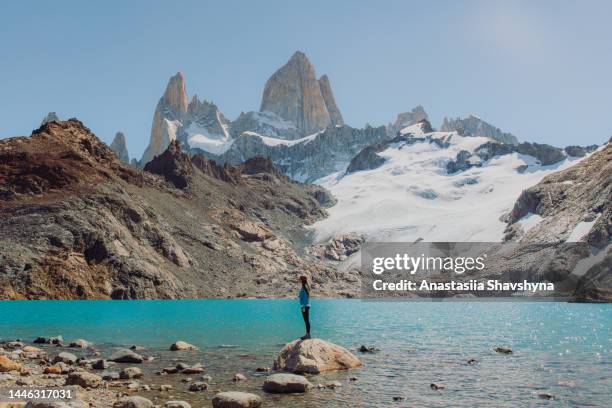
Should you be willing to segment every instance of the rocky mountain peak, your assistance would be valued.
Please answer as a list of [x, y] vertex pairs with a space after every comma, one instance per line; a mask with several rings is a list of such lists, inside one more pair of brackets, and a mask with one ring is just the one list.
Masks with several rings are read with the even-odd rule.
[[41, 126], [47, 123], [47, 122], [56, 121], [61, 121], [56, 113], [57, 112], [49, 112], [43, 119], [41, 122]]
[[445, 132], [456, 131], [460, 134], [466, 136], [481, 136], [493, 138], [501, 142], [513, 145], [518, 145], [518, 138], [514, 135], [510, 133], [504, 132], [500, 129], [478, 117], [470, 114], [467, 118], [444, 118], [442, 125], [440, 130]]
[[152, 124], [151, 131], [150, 142], [142, 157], [141, 162], [143, 165], [149, 162], [157, 155], [164, 151], [171, 141], [176, 140], [177, 131], [186, 117], [189, 105], [185, 83], [185, 79], [182, 73], [180, 72], [171, 77], [163, 94], [156, 107]]
[[145, 165], [144, 170], [151, 173], [161, 175], [168, 181], [178, 188], [183, 189], [187, 187], [194, 170], [192, 163], [188, 155], [181, 151], [180, 142], [173, 140], [168, 146], [166, 150]]
[[394, 123], [388, 125], [388, 132], [390, 136], [395, 136], [400, 130], [404, 128], [418, 123], [423, 120], [429, 120], [428, 115], [423, 106], [419, 105], [410, 111], [401, 113], [398, 114]]
[[182, 119], [186, 113], [189, 103], [187, 96], [185, 81], [184, 75], [180, 72], [171, 77], [164, 93], [159, 103], [162, 104], [177, 115], [177, 119]]
[[126, 142], [125, 135], [121, 132], [117, 132], [110, 146], [110, 147], [115, 153], [119, 159], [125, 163], [130, 163]]
[[333, 94], [328, 76], [324, 74], [319, 80], [318, 80], [323, 98], [329, 114], [330, 116], [331, 124], [335, 126], [338, 125], [344, 125], [343, 118], [339, 109], [337, 105]]
[[260, 111], [274, 113], [283, 119], [294, 123], [302, 135], [314, 133], [334, 124], [342, 124], [343, 120], [332, 93], [328, 78], [322, 76], [321, 80], [317, 80], [314, 67], [304, 53], [297, 51], [286, 64], [276, 71], [268, 80], [264, 89]]

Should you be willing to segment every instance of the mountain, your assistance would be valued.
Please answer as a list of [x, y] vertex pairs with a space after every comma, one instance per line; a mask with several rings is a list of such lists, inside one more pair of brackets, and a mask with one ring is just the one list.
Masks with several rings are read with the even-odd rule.
[[176, 140], [147, 164], [147, 171], [141, 171], [118, 160], [115, 153], [78, 120], [46, 123], [30, 136], [0, 139], [0, 297], [39, 299], [97, 298], [104, 299], [227, 297], [252, 296], [286, 296], [293, 291], [297, 275], [310, 273], [317, 292], [324, 296], [354, 293], [359, 289], [349, 282], [358, 279], [304, 255], [304, 246], [308, 244], [308, 233], [303, 227], [326, 215], [323, 204], [331, 201], [326, 191], [320, 187], [295, 183], [277, 171], [267, 158], [253, 158], [239, 166], [220, 166], [197, 155], [192, 157], [182, 152], [180, 143]]
[[[511, 211], [516, 199], [523, 190], [538, 183], [546, 175], [577, 163], [579, 159], [563, 156], [562, 160], [550, 165], [543, 165], [538, 158], [517, 152], [515, 146], [493, 141], [489, 137], [460, 135], [457, 131], [445, 132], [433, 131], [425, 120], [401, 130], [395, 138], [378, 142], [361, 151], [350, 163], [348, 172], [343, 170], [317, 181], [339, 201], [329, 211], [329, 216], [313, 225], [317, 241], [323, 242], [340, 234], [358, 233], [368, 241], [395, 242], [411, 242], [422, 240], [429, 242], [468, 241], [495, 242], [503, 240], [506, 223], [501, 219]], [[534, 148], [534, 155], [540, 151]]]
[[329, 126], [343, 124], [343, 120], [332, 93], [329, 81], [326, 75], [317, 81], [314, 67], [304, 53], [297, 51], [286, 64], [276, 71], [268, 80], [264, 89], [260, 111], [274, 113], [283, 119], [296, 124], [299, 133], [306, 135], [320, 131]]
[[464, 119], [460, 118], [450, 119], [445, 117], [440, 130], [445, 132], [456, 131], [461, 135], [470, 136], [479, 136], [490, 137], [504, 143], [515, 145], [519, 143], [517, 137], [510, 133], [505, 133], [498, 128], [475, 116], [471, 115], [469, 117]]
[[110, 146], [110, 147], [120, 160], [125, 163], [129, 165], [130, 161], [124, 134], [121, 132], [117, 132]]
[[387, 127], [390, 137], [395, 137], [400, 130], [402, 129], [418, 123], [423, 120], [429, 120], [428, 114], [426, 112], [423, 106], [419, 105], [408, 112], [405, 112], [398, 114], [396, 119], [393, 124], [390, 123]]
[[184, 75], [179, 72], [170, 79], [165, 91], [158, 103], [155, 110], [151, 130], [150, 143], [145, 151], [141, 160], [142, 165], [146, 164], [156, 156], [165, 150], [171, 141], [176, 139], [178, 127], [181, 126], [181, 121], [187, 116], [188, 103]]
[[344, 121], [340, 111], [337, 105], [332, 91], [331, 86], [329, 79], [327, 75], [322, 75], [318, 81], [325, 104], [326, 107], [330, 116], [331, 126], [340, 126], [344, 125]]
[[298, 50], [286, 64], [275, 72], [266, 83], [262, 98], [261, 112], [243, 112], [233, 121], [228, 121], [213, 102], [201, 101], [195, 95], [188, 104], [184, 77], [180, 72], [171, 78], [155, 110], [150, 143], [142, 159], [137, 165], [142, 168], [156, 156], [160, 154], [175, 140], [179, 141], [182, 149], [191, 155], [200, 154], [219, 163], [237, 165], [252, 157], [259, 156], [270, 156], [277, 167], [296, 180], [309, 182], [344, 168], [361, 149], [386, 137], [385, 128], [356, 129], [345, 125], [335, 100], [328, 77], [324, 75], [317, 80], [314, 68], [306, 56]]
[[[533, 253], [533, 245], [538, 244], [548, 251], [554, 251], [556, 259], [563, 259], [563, 267], [557, 267], [555, 271], [557, 280], [571, 280], [572, 276], [567, 274], [579, 265], [581, 274], [572, 278], [577, 281], [578, 291], [577, 300], [612, 300], [612, 144], [609, 143], [604, 146], [572, 167], [550, 174], [535, 185], [524, 190], [517, 199], [507, 219], [507, 226], [505, 232], [505, 240], [520, 242], [513, 255], [527, 265], [529, 260], [535, 265], [541, 264], [543, 257], [538, 253], [530, 258], [524, 255]], [[572, 242], [583, 242], [589, 246], [586, 254], [575, 247], [566, 245]], [[586, 256], [592, 256], [588, 264], [578, 264]]]
[[235, 139], [229, 149], [221, 157], [211, 157], [221, 163], [238, 164], [251, 157], [258, 156], [270, 157], [276, 166], [292, 179], [303, 182], [311, 182], [330, 174], [345, 169], [353, 157], [362, 149], [371, 144], [387, 138], [385, 127], [357, 129], [345, 125], [331, 127], [306, 137], [293, 140], [286, 140], [269, 137], [253, 132], [243, 132], [241, 136]]
[[41, 126], [47, 123], [47, 122], [56, 121], [61, 121], [56, 113], [57, 112], [49, 112], [43, 119], [41, 122]]

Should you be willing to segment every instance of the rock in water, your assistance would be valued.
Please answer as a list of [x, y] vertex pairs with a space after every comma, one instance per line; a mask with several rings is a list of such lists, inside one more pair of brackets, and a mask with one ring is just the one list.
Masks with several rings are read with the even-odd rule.
[[270, 393], [305, 393], [312, 385], [305, 377], [292, 374], [273, 374], [265, 379], [263, 386], [263, 390]]
[[243, 392], [223, 392], [216, 394], [212, 401], [213, 408], [256, 408], [261, 406], [262, 402], [261, 398], [254, 394]]
[[76, 363], [77, 359], [77, 358], [74, 354], [66, 352], [60, 352], [59, 355], [54, 358], [53, 363], [63, 362], [64, 363], [68, 364], [72, 364]]
[[[327, 78], [321, 78], [321, 82], [317, 81], [314, 68], [305, 54], [297, 51], [286, 64], [274, 73], [267, 82], [264, 89], [260, 111], [265, 112], [272, 112], [286, 120], [295, 123], [299, 131], [304, 135], [315, 133], [333, 124], [326, 102], [328, 101], [336, 122], [342, 123], [342, 118], [337, 107]], [[325, 96], [322, 91], [321, 85], [323, 85]]]
[[86, 340], [82, 339], [77, 339], [69, 344], [69, 347], [74, 348], [82, 348], [84, 349], [89, 348], [93, 345], [91, 343]]
[[193, 345], [183, 341], [178, 341], [176, 342], [170, 346], [170, 350], [172, 351], [189, 350], [197, 351], [198, 349], [197, 347]]
[[144, 359], [138, 354], [128, 349], [119, 349], [110, 356], [108, 360], [119, 363], [142, 363]]
[[310, 339], [308, 340], [296, 340], [286, 345], [280, 353], [274, 363], [274, 369], [299, 373], [305, 373], [316, 374], [328, 371], [344, 370], [359, 367], [363, 364], [358, 358], [346, 349], [335, 344], [318, 339]]
[[130, 161], [124, 134], [121, 132], [117, 132], [110, 147], [121, 161], [129, 165]]
[[146, 398], [138, 396], [130, 396], [128, 397], [124, 397], [120, 399], [113, 404], [113, 408], [153, 408], [153, 403]]

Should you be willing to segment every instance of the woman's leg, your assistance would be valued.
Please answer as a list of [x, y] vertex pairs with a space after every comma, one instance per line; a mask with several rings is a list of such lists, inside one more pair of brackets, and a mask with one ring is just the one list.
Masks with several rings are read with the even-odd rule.
[[309, 336], [310, 334], [310, 330], [309, 311], [310, 307], [303, 307], [302, 310], [302, 314], [305, 324], [306, 328], [306, 332]]

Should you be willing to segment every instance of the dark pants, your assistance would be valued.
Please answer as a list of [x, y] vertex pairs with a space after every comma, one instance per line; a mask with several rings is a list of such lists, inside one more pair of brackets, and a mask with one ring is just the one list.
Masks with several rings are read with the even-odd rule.
[[310, 307], [308, 306], [304, 307], [302, 307], [302, 314], [306, 328], [306, 333], [310, 335], [310, 331], [311, 327], [310, 328], [309, 313]]

